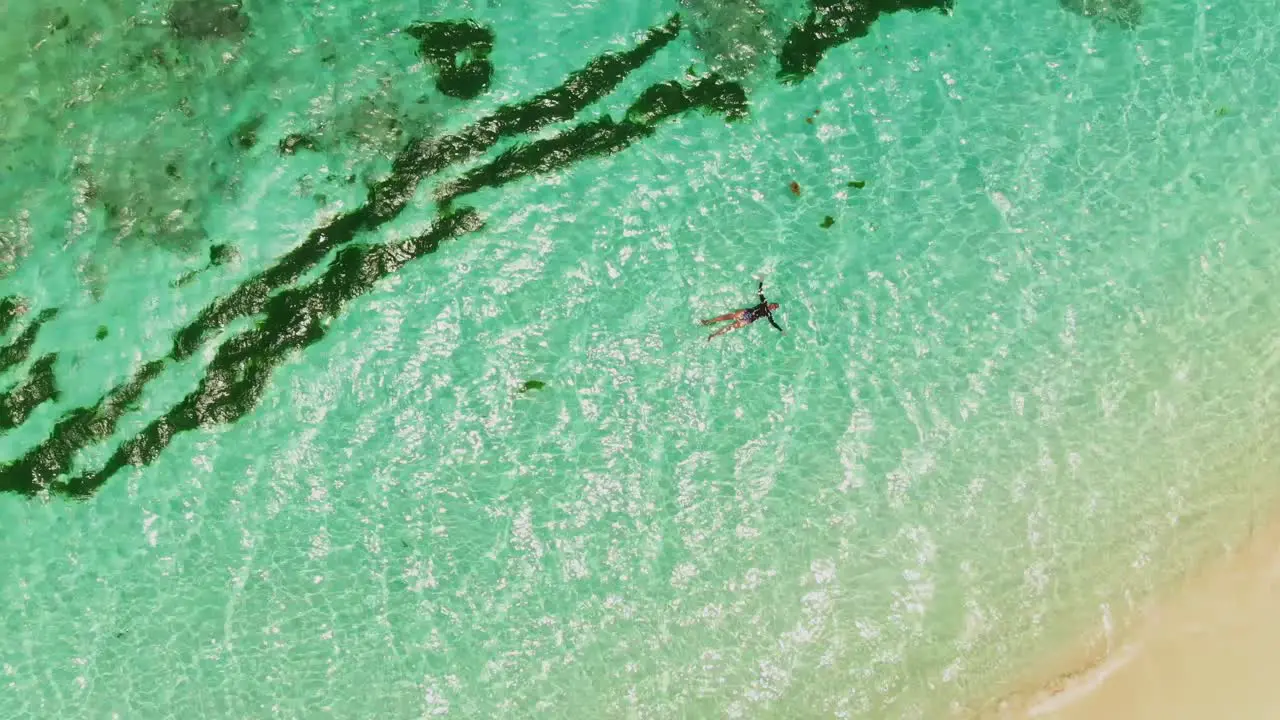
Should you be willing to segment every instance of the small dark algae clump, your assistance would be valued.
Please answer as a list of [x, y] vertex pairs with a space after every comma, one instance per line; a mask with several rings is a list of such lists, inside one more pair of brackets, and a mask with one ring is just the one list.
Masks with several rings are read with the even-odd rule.
[[200, 271], [196, 270], [192, 270], [184, 273], [175, 280], [170, 283], [170, 287], [175, 288], [180, 288], [184, 287], [194, 280], [198, 276]]
[[99, 341], [103, 340], [108, 337], [109, 331], [106, 325], [100, 325], [97, 330], [95, 337]]
[[862, 189], [866, 187], [866, 182], [861, 180], [855, 180], [847, 183], [848, 187], [856, 189]]
[[[869, 34], [871, 28], [881, 16], [905, 11], [920, 12], [927, 11], [950, 12], [955, 0], [809, 0], [810, 12], [803, 22], [790, 30], [779, 56], [778, 79], [790, 83], [799, 82], [813, 73], [828, 50]], [[1066, 2], [1080, 2], [1084, 0], [1062, 0]]]
[[204, 268], [189, 271], [183, 274], [176, 280], [171, 283], [171, 287], [176, 288], [184, 287], [194, 280], [200, 273], [214, 267], [219, 267], [238, 260], [239, 254], [235, 246], [228, 244], [214, 244], [209, 251], [209, 262]]
[[249, 29], [249, 17], [243, 13], [242, 4], [239, 0], [175, 0], [166, 14], [166, 18], [172, 32], [179, 38], [190, 40], [202, 41], [220, 38], [227, 39], [237, 39]]
[[835, 219], [831, 216], [827, 215], [821, 223], [821, 227], [824, 229], [828, 229], [835, 224]]
[[215, 244], [210, 248], [209, 255], [209, 266], [221, 266], [238, 259], [239, 254], [235, 246], [228, 244]]
[[233, 138], [233, 145], [241, 149], [246, 150], [252, 149], [257, 144], [258, 138], [258, 132], [265, 121], [265, 116], [257, 116], [240, 124], [235, 131]]
[[521, 386], [519, 392], [524, 393], [535, 390], [540, 390], [546, 388], [546, 383], [538, 380], [526, 380]]
[[461, 99], [472, 99], [487, 90], [491, 82], [494, 68], [489, 58], [495, 37], [493, 31], [472, 21], [441, 21], [443, 22], [418, 23], [406, 28], [405, 32], [419, 41], [419, 52], [423, 58], [434, 65], [437, 70], [437, 90], [448, 96]]
[[293, 155], [299, 150], [317, 151], [318, 146], [317, 141], [310, 135], [295, 133], [287, 136], [281, 140], [278, 147], [279, 151], [282, 155]]

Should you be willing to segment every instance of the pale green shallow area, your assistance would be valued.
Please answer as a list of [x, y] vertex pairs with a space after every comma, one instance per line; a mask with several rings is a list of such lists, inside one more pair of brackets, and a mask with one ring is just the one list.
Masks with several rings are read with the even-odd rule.
[[[236, 425], [181, 435], [150, 468], [122, 472], [88, 503], [0, 497], [0, 717], [936, 717], [965, 712], [1008, 690], [1030, 661], [1083, 634], [1122, 627], [1142, 601], [1262, 516], [1274, 493], [1280, 348], [1277, 178], [1280, 2], [1149, 3], [1136, 31], [1092, 23], [1048, 1], [959, 2], [954, 14], [895, 14], [829, 56], [804, 84], [779, 86], [767, 61], [750, 82], [751, 118], [736, 124], [690, 113], [623, 153], [470, 198], [489, 225], [409, 266], [351, 305], [322, 341], [280, 368], [260, 406]], [[352, 110], [371, 94], [412, 129], [459, 128], [498, 105], [533, 95], [681, 7], [491, 3], [435, 9], [411, 3], [250, 7], [250, 36], [197, 49], [180, 69], [114, 72], [98, 68], [168, 37], [120, 31], [124, 14], [98, 4], [72, 13], [101, 41], [36, 45], [52, 10], [5, 7], [3, 141], [3, 290], [64, 311], [41, 335], [31, 357], [57, 350], [62, 397], [0, 440], [4, 461], [42, 440], [64, 411], [93, 402], [142, 363], [164, 355], [177, 327], [298, 242], [335, 208], [356, 206], [398, 145], [373, 131], [323, 154], [277, 155], [277, 139]], [[495, 87], [470, 104], [439, 97], [399, 27], [433, 17], [474, 17], [497, 32]], [[204, 232], [113, 236], [99, 210], [76, 204], [73, 168], [77, 154], [121, 189], [195, 200]], [[196, 386], [215, 344], [154, 382], [111, 441], [80, 455], [87, 469]], [[624, 110], [644, 87], [706, 65], [687, 32], [582, 118]], [[752, 302], [755, 276], [764, 277], [788, 334], [754, 326], [708, 344], [696, 321]], [[241, 260], [171, 289], [180, 274], [201, 267], [211, 242], [235, 243]], [[422, 230], [434, 215], [422, 192], [416, 204], [366, 242]], [[229, 144], [237, 124], [265, 112], [254, 149]], [[185, 158], [180, 188], [164, 176], [168, 157]], [[783, 22], [803, 13], [777, 4]], [[548, 386], [518, 394], [528, 378]]]

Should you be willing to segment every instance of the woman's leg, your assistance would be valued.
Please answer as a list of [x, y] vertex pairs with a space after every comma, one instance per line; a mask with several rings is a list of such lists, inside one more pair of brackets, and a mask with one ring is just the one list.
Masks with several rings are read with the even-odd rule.
[[746, 311], [744, 310], [739, 310], [710, 319], [702, 320], [702, 324], [707, 325], [711, 325], [720, 322], [735, 319], [741, 319]]
[[709, 341], [720, 335], [729, 331], [743, 327], [749, 323], [740, 318], [731, 325], [724, 326], [713, 333], [708, 337], [708, 341]]

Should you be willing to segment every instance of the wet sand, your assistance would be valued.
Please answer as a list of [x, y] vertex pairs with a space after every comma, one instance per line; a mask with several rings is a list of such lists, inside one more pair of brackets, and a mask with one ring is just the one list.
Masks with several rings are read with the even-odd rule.
[[1280, 520], [1256, 532], [1238, 549], [1193, 577], [1172, 597], [1159, 603], [1126, 637], [1117, 638], [1111, 652], [1100, 652], [1074, 665], [1081, 670], [1058, 678], [1049, 687], [1023, 700], [1008, 703], [997, 716], [1061, 720], [1192, 720], [1226, 718], [1245, 720], [1280, 718]]

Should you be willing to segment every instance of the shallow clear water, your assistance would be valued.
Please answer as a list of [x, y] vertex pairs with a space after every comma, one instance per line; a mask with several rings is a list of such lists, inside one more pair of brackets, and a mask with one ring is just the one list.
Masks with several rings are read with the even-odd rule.
[[[1276, 166], [1280, 3], [1147, 3], [1136, 26], [1078, 15], [1054, 2], [958, 2], [952, 11], [882, 14], [866, 35], [829, 50], [814, 73], [792, 84], [776, 79], [786, 34], [808, 11], [802, 3], [372, 3], [247, 5], [216, 38], [176, 38], [163, 3], [6, 6], [0, 70], [0, 296], [22, 296], [27, 308], [0, 341], [13, 342], [43, 309], [57, 308], [22, 361], [3, 371], [0, 393], [22, 386], [50, 352], [58, 391], [0, 436], [0, 478], [12, 489], [32, 454], [75, 440], [69, 468], [34, 477], [44, 493], [0, 493], [0, 717], [56, 717], [930, 717], [977, 708], [1006, 691], [1031, 660], [1082, 634], [1122, 626], [1144, 599], [1241, 530], [1272, 496], [1280, 381]], [[433, 192], [509, 149], [608, 115], [618, 122], [648, 87], [674, 79], [691, 86], [717, 68], [743, 86], [750, 113], [734, 123], [713, 112], [678, 112], [626, 147], [461, 197], [486, 223], [381, 276], [325, 316], [318, 341], [295, 347], [273, 322], [299, 315], [263, 307], [210, 332], [190, 356], [168, 357], [175, 334], [339, 214], [360, 207], [411, 138], [460, 134], [484, 117], [555, 87], [604, 52], [626, 52], [679, 11], [681, 32], [574, 117], [508, 137], [424, 180], [402, 213], [350, 243], [381, 247], [424, 233], [441, 213]], [[472, 100], [446, 96], [404, 29], [416, 21], [469, 18], [494, 31], [492, 85]], [[234, 379], [267, 367], [261, 394], [234, 422], [222, 410], [238, 385], [215, 372], [243, 337], [283, 342], [277, 361], [245, 359]], [[165, 362], [98, 436], [77, 441], [62, 423], [79, 407], [103, 414], [102, 398], [160, 359]], [[752, 303], [761, 277], [786, 334], [758, 324], [707, 343], [699, 320]], [[66, 498], [62, 483], [112, 466], [113, 456], [130, 461], [85, 499]], [[191, 396], [204, 426], [169, 436], [158, 422]], [[285, 288], [325, 287], [332, 251]], [[118, 450], [151, 431], [169, 441], [151, 458]], [[289, 133], [311, 133], [315, 150], [279, 151]], [[234, 245], [234, 259], [211, 265], [211, 246]]]

